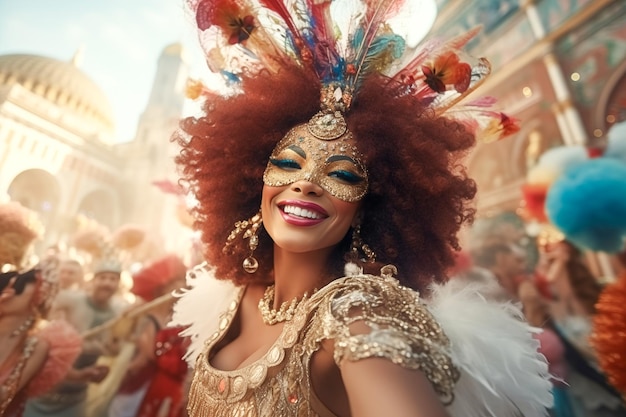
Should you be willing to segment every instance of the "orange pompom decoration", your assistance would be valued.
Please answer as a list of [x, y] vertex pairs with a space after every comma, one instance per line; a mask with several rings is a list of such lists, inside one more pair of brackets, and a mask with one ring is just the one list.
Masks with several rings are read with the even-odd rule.
[[599, 363], [612, 386], [618, 390], [626, 400], [626, 273], [616, 282], [607, 286], [603, 291], [596, 305], [596, 313], [593, 320], [593, 332], [591, 338], [591, 342], [596, 352]]
[[198, 99], [206, 90], [206, 88], [202, 82], [198, 80], [192, 79], [188, 79], [186, 83], [185, 92], [186, 97], [192, 100]]
[[114, 246], [122, 250], [130, 250], [136, 247], [141, 244], [145, 237], [146, 233], [145, 229], [141, 226], [128, 224], [122, 226], [114, 233], [113, 238], [113, 242]]
[[0, 204], [0, 268], [5, 264], [10, 264], [18, 268], [22, 266], [21, 264], [28, 248], [35, 239], [42, 235], [43, 229], [43, 225], [40, 223], [36, 213], [16, 202], [8, 202], [10, 203]]
[[107, 231], [103, 227], [95, 226], [88, 226], [88, 227], [75, 233], [72, 240], [72, 244], [76, 249], [84, 251], [96, 257], [100, 256], [103, 250], [103, 248], [107, 239]]

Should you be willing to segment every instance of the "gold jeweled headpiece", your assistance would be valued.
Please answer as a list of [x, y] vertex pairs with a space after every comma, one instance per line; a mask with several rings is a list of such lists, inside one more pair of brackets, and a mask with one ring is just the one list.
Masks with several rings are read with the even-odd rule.
[[348, 109], [351, 103], [352, 97], [351, 93], [347, 91], [342, 91], [341, 87], [337, 86], [331, 84], [323, 87], [321, 93], [320, 101], [322, 110], [313, 116], [307, 124], [307, 129], [310, 134], [319, 139], [324, 140], [334, 140], [344, 135], [347, 130], [347, 124], [342, 113]]
[[347, 125], [342, 113], [338, 111], [333, 113], [327, 113], [319, 112], [311, 118], [307, 124], [307, 129], [310, 134], [319, 139], [326, 140], [334, 140], [344, 135], [347, 130]]

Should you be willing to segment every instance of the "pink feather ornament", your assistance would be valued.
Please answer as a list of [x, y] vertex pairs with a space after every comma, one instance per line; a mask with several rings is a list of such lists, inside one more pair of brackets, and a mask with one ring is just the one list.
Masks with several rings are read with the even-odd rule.
[[39, 340], [48, 344], [48, 355], [43, 367], [33, 379], [28, 386], [28, 396], [33, 397], [41, 395], [48, 391], [65, 377], [81, 351], [82, 345], [82, 339], [76, 330], [64, 320], [55, 320], [45, 324], [43, 328], [37, 332], [36, 336]]

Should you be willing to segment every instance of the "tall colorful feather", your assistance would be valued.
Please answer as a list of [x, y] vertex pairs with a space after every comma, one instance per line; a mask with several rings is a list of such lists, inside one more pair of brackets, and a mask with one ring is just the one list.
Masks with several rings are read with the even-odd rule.
[[276, 14], [282, 21], [286, 29], [287, 36], [285, 40], [291, 44], [287, 46], [293, 47], [294, 55], [301, 58], [309, 55], [301, 50], [305, 47], [305, 43], [291, 13], [285, 4], [283, 0], [258, 0], [261, 6]]
[[335, 87], [341, 87], [342, 112], [347, 109], [364, 79], [373, 74], [381, 74], [390, 78], [389, 86], [398, 94], [412, 96], [437, 114], [457, 120], [485, 141], [497, 140], [518, 130], [516, 120], [491, 109], [491, 100], [475, 101], [461, 105], [460, 103], [482, 84], [492, 70], [487, 59], [471, 60], [463, 55], [462, 50], [480, 31], [480, 26], [447, 41], [436, 39], [429, 40], [417, 47], [416, 42], [426, 32], [422, 26], [412, 24], [412, 18], [423, 11], [435, 15], [436, 8], [433, 1], [427, 0], [186, 0], [196, 15], [196, 20], [209, 65], [213, 71], [221, 72], [230, 83], [236, 82], [244, 71], [251, 76], [264, 69], [275, 73], [288, 61], [311, 68], [317, 75], [325, 91], [336, 93]]
[[330, 12], [330, 5], [333, 0], [306, 0], [306, 7], [309, 12], [310, 24], [308, 31], [309, 40], [313, 54], [315, 68], [319, 77], [322, 81], [331, 82], [342, 76], [344, 64], [344, 61], [337, 50], [336, 39]]
[[[385, 21], [399, 11], [404, 3], [404, 0], [365, 0], [366, 11], [363, 21], [360, 26], [355, 32], [353, 39], [353, 47], [354, 59], [349, 64], [353, 65], [354, 74], [349, 74], [347, 78], [349, 86], [355, 88], [359, 84], [361, 79], [369, 74], [373, 68], [366, 64], [369, 64], [376, 61], [371, 48], [381, 28], [386, 28]], [[385, 51], [386, 49], [379, 46], [378, 51]]]
[[277, 34], [268, 32], [267, 25], [263, 23], [272, 20], [268, 15], [273, 10], [260, 8], [253, 1], [241, 0], [202, 0], [198, 2], [188, 0], [191, 4], [196, 4], [196, 21], [200, 30], [199, 36], [201, 44], [205, 51], [208, 67], [215, 72], [220, 72], [226, 75], [235, 76], [245, 68], [254, 71], [255, 68], [265, 68], [271, 71], [277, 71], [285, 60], [292, 59], [285, 53], [286, 49], [284, 44], [277, 43]]
[[288, 9], [282, 0], [259, 0], [260, 4], [270, 10], [277, 14], [283, 21], [290, 31], [294, 38], [299, 38], [299, 32], [293, 19]]

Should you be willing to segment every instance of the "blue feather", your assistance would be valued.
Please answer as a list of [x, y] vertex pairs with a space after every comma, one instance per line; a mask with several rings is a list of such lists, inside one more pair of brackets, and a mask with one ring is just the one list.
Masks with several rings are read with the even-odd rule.
[[366, 55], [365, 62], [375, 60], [379, 56], [385, 53], [390, 53], [390, 57], [394, 60], [399, 59], [403, 54], [405, 47], [405, 41], [401, 36], [390, 33], [391, 34], [384, 34], [379, 36], [373, 41], [368, 50]]
[[354, 80], [354, 87], [358, 88], [362, 80], [368, 76], [373, 72], [377, 72], [384, 73], [384, 70], [394, 61], [401, 57], [405, 48], [405, 41], [401, 36], [390, 33], [380, 35], [375, 38], [368, 49], [362, 64], [358, 79]]
[[241, 78], [236, 74], [225, 70], [221, 70], [220, 73], [226, 82], [227, 85], [239, 84], [241, 82]]

